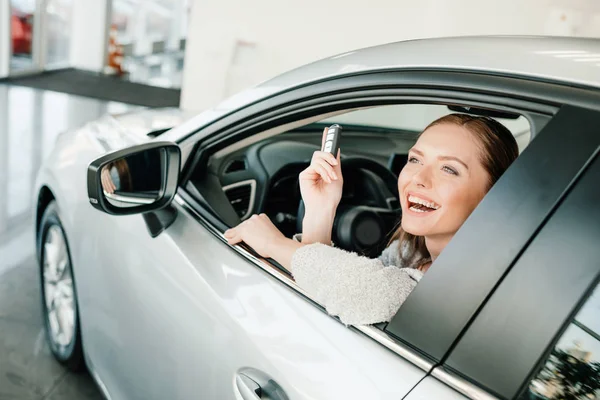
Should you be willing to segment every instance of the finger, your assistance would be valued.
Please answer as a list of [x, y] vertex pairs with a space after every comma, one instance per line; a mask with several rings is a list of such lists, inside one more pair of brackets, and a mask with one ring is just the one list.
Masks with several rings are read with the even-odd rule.
[[310, 168], [303, 171], [299, 174], [299, 180], [302, 181], [312, 181], [312, 182], [316, 181], [320, 179], [320, 174], [316, 171], [315, 171], [313, 167], [310, 167]]
[[235, 228], [230, 228], [232, 229], [229, 229], [224, 232], [224, 236], [227, 237], [233, 237], [235, 234]]
[[337, 176], [335, 172], [333, 167], [325, 160], [321, 159], [318, 159], [314, 162], [324, 168], [327, 172], [329, 177], [335, 180], [337, 180]]
[[241, 235], [239, 231], [236, 229], [231, 229], [227, 231], [226, 231], [224, 235], [230, 245], [236, 244], [242, 241]]
[[339, 163], [337, 159], [332, 154], [328, 152], [317, 151], [313, 153], [313, 156], [311, 161], [317, 159], [322, 159], [328, 162], [329, 164], [334, 165], [338, 165]]
[[319, 164], [315, 164], [313, 167], [320, 177], [322, 179], [328, 183], [331, 183], [331, 179], [323, 166]]
[[228, 243], [228, 244], [233, 245], [237, 244], [242, 242], [242, 240], [241, 236], [237, 235], [234, 235], [236, 236], [226, 238]]

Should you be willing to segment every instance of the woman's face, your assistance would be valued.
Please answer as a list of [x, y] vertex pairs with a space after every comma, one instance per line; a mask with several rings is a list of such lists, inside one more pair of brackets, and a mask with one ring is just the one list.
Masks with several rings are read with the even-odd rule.
[[424, 236], [430, 239], [449, 239], [453, 236], [482, 199], [488, 190], [489, 175], [480, 162], [481, 149], [476, 137], [463, 127], [454, 124], [442, 123], [425, 130], [408, 154], [408, 162], [399, 175], [398, 183], [402, 212], [401, 226], [406, 232], [418, 236]]

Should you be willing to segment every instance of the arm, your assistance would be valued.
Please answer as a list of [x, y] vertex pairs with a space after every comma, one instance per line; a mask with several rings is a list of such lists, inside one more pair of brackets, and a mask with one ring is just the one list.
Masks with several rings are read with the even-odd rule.
[[385, 266], [380, 259], [370, 259], [353, 253], [316, 243], [298, 247], [291, 257], [291, 270], [296, 281], [308, 294], [325, 307], [330, 314], [339, 316], [342, 322], [348, 325], [362, 325], [388, 321], [392, 318], [422, 277], [422, 272], [413, 269]]
[[[300, 191], [306, 208], [305, 215], [302, 222], [302, 242], [306, 244], [316, 243], [331, 244], [332, 229], [337, 207], [341, 199], [343, 187], [343, 178], [341, 168], [341, 158], [339, 150], [336, 158], [328, 152], [317, 151], [313, 155], [311, 163], [299, 176]], [[323, 142], [325, 141], [327, 128], [323, 132]]]
[[302, 243], [306, 244], [319, 243], [331, 245], [332, 241], [332, 229], [336, 211], [336, 207], [329, 206], [318, 209], [307, 209], [302, 224]]
[[391, 266], [385, 266], [384, 262], [394, 261], [393, 249], [389, 250], [389, 256], [378, 259], [371, 259], [319, 243], [307, 245], [284, 237], [271, 222], [265, 214], [255, 215], [241, 224], [225, 232], [225, 236], [231, 245], [244, 241], [263, 257], [271, 257], [291, 272], [299, 286], [303, 288], [311, 297], [324, 306], [330, 314], [339, 316], [342, 322], [348, 325], [360, 325], [371, 324], [390, 320], [424, 274], [418, 270]]

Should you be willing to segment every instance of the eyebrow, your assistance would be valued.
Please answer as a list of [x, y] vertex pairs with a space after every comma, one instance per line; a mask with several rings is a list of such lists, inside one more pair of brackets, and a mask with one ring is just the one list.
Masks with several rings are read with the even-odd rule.
[[[439, 156], [438, 159], [441, 160], [450, 160], [455, 161], [461, 164], [468, 170], [469, 170], [469, 168], [467, 164], [457, 157], [451, 156]], [[408, 151], [424, 157], [424, 153], [417, 149], [413, 148]]]

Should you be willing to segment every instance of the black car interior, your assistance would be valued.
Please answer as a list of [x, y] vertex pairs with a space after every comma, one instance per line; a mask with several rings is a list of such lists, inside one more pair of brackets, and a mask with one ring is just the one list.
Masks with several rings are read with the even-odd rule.
[[[298, 176], [309, 164], [313, 153], [320, 149], [323, 129], [334, 123], [322, 121], [305, 125], [255, 142], [243, 147], [213, 154], [208, 160], [208, 170], [192, 175], [186, 189], [206, 203], [228, 226], [233, 226], [254, 214], [265, 213], [287, 238], [301, 232], [304, 209], [300, 193]], [[338, 247], [371, 257], [378, 255], [386, 246], [401, 214], [397, 188], [397, 177], [407, 160], [408, 152], [417, 140], [420, 131], [344, 123], [340, 123], [344, 130], [341, 144], [344, 185], [342, 197], [333, 226], [332, 239]], [[515, 119], [519, 115], [482, 109], [448, 106], [448, 112], [464, 112], [498, 118]]]
[[[346, 125], [342, 142], [342, 168], [344, 179], [343, 193], [334, 224], [333, 240], [338, 247], [370, 256], [380, 253], [386, 245], [400, 215], [400, 209], [397, 190], [397, 175], [406, 162], [408, 151], [416, 140], [418, 132]], [[320, 149], [322, 130], [330, 124], [315, 123], [263, 140], [211, 161], [209, 168], [212, 175], [216, 176], [229, 202], [241, 220], [257, 213], [265, 213], [288, 238], [301, 231], [304, 211], [299, 188], [298, 175], [309, 165], [313, 152]]]

